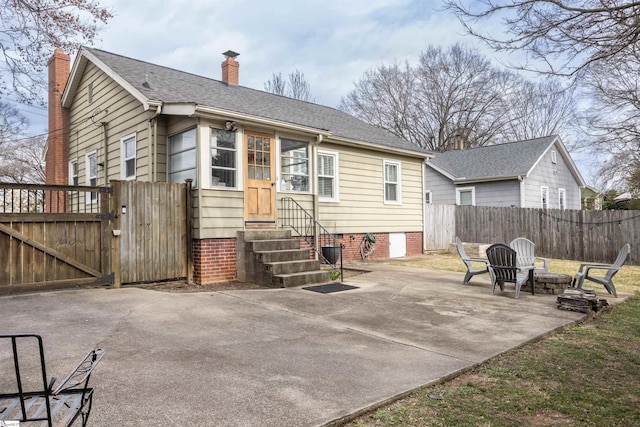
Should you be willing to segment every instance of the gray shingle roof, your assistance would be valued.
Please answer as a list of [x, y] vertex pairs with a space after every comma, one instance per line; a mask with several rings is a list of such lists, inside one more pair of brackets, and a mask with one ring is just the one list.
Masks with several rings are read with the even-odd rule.
[[201, 106], [211, 107], [272, 120], [329, 131], [333, 136], [380, 146], [428, 154], [425, 150], [380, 128], [373, 126], [337, 109], [281, 96], [240, 86], [234, 87], [217, 80], [157, 65], [92, 48], [84, 48], [150, 100], [161, 101], [168, 104], [177, 103], [194, 103]]
[[496, 145], [449, 151], [442, 153], [435, 153], [433, 158], [428, 163], [449, 174], [455, 179], [481, 180], [498, 179], [502, 177], [511, 177], [527, 174], [542, 155], [556, 139], [557, 134], [545, 137]]

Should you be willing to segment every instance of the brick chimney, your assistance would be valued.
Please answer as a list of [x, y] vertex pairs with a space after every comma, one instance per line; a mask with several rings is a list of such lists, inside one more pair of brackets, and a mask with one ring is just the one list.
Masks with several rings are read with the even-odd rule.
[[70, 73], [70, 56], [57, 47], [48, 63], [48, 78], [49, 82], [48, 95], [48, 135], [46, 159], [46, 184], [55, 185], [69, 185], [68, 175], [69, 147], [69, 110], [62, 107], [61, 96]]
[[223, 53], [226, 59], [222, 63], [222, 81], [227, 84], [231, 86], [238, 86], [239, 82], [239, 63], [234, 59], [240, 54], [233, 51], [229, 50]]

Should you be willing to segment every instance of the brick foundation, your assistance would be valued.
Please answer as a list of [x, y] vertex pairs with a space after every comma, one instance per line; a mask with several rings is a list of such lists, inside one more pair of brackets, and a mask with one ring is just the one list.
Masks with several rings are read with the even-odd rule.
[[[222, 239], [202, 239], [193, 241], [194, 273], [194, 281], [199, 284], [204, 284], [234, 280], [236, 279], [236, 238], [224, 238]], [[361, 260], [360, 245], [364, 237], [364, 233], [356, 233], [352, 234], [345, 234], [339, 242], [345, 246], [342, 254], [344, 262]], [[415, 256], [423, 253], [423, 232], [406, 232], [406, 244], [407, 256]], [[389, 259], [389, 233], [375, 233], [376, 240], [376, 249], [368, 259]], [[311, 249], [300, 237], [302, 249]], [[310, 258], [315, 258], [314, 252], [310, 250]]]
[[[344, 244], [343, 255], [343, 262], [358, 261], [362, 260], [360, 245], [365, 235], [364, 233], [353, 233], [351, 234], [344, 234], [342, 239], [337, 242]], [[423, 232], [406, 232], [406, 256], [415, 256], [423, 253]], [[376, 238], [376, 249], [368, 259], [389, 259], [389, 233], [373, 233]], [[309, 246], [302, 242], [304, 248]], [[313, 258], [313, 251], [310, 256]]]
[[193, 247], [194, 281], [198, 284], [205, 284], [233, 280], [236, 278], [236, 238], [226, 238], [224, 239], [202, 239], [193, 241]]
[[406, 232], [406, 246], [407, 256], [414, 256], [419, 255], [424, 253], [423, 249], [424, 247], [424, 243], [423, 232]]

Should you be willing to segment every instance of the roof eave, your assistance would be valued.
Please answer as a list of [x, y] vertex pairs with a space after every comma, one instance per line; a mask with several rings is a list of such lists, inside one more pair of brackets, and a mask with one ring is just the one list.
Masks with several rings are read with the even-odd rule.
[[521, 174], [517, 175], [501, 176], [496, 177], [476, 178], [456, 178], [451, 180], [457, 184], [479, 183], [488, 182], [503, 181], [514, 180], [518, 180], [527, 176], [526, 174]]
[[456, 178], [452, 174], [428, 161], [426, 165], [434, 170], [439, 173], [443, 175], [452, 181], [455, 181]]
[[383, 152], [391, 152], [401, 154], [406, 156], [418, 158], [423, 159], [428, 159], [433, 157], [433, 155], [428, 153], [422, 153], [415, 151], [383, 145], [377, 144], [356, 140], [351, 139], [343, 137], [331, 137], [331, 141], [324, 141], [327, 142], [333, 142], [344, 145], [358, 147], [365, 147], [372, 150]]
[[146, 111], [151, 107], [150, 103], [155, 106], [160, 101], [153, 102], [118, 74], [85, 48], [81, 48], [77, 55], [65, 89], [62, 96], [62, 105], [66, 108], [70, 108], [75, 93], [79, 85], [87, 63], [91, 62], [111, 78], [139, 101], [143, 106]]

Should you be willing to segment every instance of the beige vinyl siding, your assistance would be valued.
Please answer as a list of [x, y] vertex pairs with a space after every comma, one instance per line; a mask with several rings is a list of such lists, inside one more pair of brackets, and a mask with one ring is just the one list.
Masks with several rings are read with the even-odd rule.
[[[200, 189], [194, 192], [194, 238], [198, 239], [213, 238], [235, 238], [238, 231], [244, 230], [244, 193], [240, 191]], [[203, 206], [198, 206], [200, 200]]]
[[[330, 232], [341, 233], [382, 232], [397, 232], [422, 231], [423, 205], [422, 167], [423, 163], [421, 159], [411, 158], [393, 154], [327, 144], [320, 144], [320, 149], [339, 153], [338, 177], [339, 181], [339, 202], [319, 202], [319, 220]], [[399, 162], [401, 166], [401, 204], [384, 204], [383, 160]]]
[[[92, 64], [88, 64], [73, 100], [70, 112], [70, 159], [78, 158], [79, 167], [79, 182], [84, 183], [86, 179], [86, 168], [84, 157], [87, 152], [97, 150], [97, 162], [105, 164], [104, 127], [99, 123], [106, 123], [108, 146], [107, 152], [108, 164], [108, 171], [98, 166], [98, 185], [106, 185], [111, 179], [121, 179], [121, 137], [136, 134], [136, 180], [149, 180], [148, 170], [148, 120], [154, 112], [144, 111], [142, 104], [104, 73]], [[93, 85], [93, 101], [90, 105], [87, 101], [87, 87], [90, 81]]]
[[[157, 140], [156, 145], [156, 156], [155, 160], [156, 166], [156, 181], [163, 182], [167, 182], [167, 172], [168, 150], [167, 152], [168, 131], [169, 127], [167, 121], [168, 121], [166, 116], [159, 116], [156, 130], [157, 134], [156, 136]], [[152, 136], [154, 131], [152, 122], [152, 130], [151, 128]]]
[[[283, 226], [285, 225], [282, 220], [286, 214], [283, 214], [282, 209], [283, 204], [282, 199], [285, 198], [292, 198], [297, 203], [305, 210], [311, 215], [314, 215], [314, 197], [312, 194], [292, 193], [281, 192], [276, 194], [276, 204], [277, 220], [278, 226]], [[286, 228], [290, 228], [290, 224], [286, 224]], [[300, 223], [299, 226], [303, 226]], [[289, 214], [290, 216], [294, 214]]]

